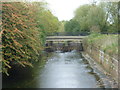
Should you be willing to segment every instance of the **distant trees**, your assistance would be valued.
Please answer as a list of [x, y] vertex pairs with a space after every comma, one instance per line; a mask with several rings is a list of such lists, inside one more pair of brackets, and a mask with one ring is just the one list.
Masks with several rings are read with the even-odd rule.
[[32, 3], [14, 2], [6, 2], [2, 4], [2, 30], [0, 33], [0, 37], [2, 34], [2, 61], [1, 59], [2, 65], [2, 71], [7, 74], [8, 74], [7, 72], [9, 68], [12, 68], [12, 64], [16, 64], [21, 65], [24, 67], [28, 65], [28, 66], [32, 66], [32, 63], [36, 61], [38, 61], [38, 57], [43, 49], [44, 39], [45, 41], [45, 36], [53, 32], [55, 32], [57, 31], [59, 27], [59, 23], [60, 23], [56, 17], [52, 15], [52, 13], [46, 8], [44, 3], [41, 2], [37, 3]]
[[75, 20], [71, 19], [70, 21], [66, 21], [64, 28], [65, 26], [65, 32], [67, 32], [73, 34], [73, 35], [79, 32], [80, 32], [80, 27], [79, 23]]
[[105, 16], [105, 12], [101, 7], [94, 5], [92, 6], [91, 7], [89, 11], [87, 17], [88, 15], [87, 19], [89, 28], [91, 32], [99, 32], [103, 33], [106, 32], [106, 23]]
[[[103, 33], [117, 33], [118, 31], [118, 27], [117, 29], [118, 25], [118, 3], [116, 2], [103, 2], [105, 3], [101, 2], [103, 3], [99, 3], [97, 6], [96, 3], [83, 5], [81, 6], [77, 9], [76, 9], [74, 18], [72, 20], [77, 22], [80, 24], [78, 25], [79, 24], [75, 24], [79, 26], [77, 27], [80, 27], [79, 31], [82, 32], [100, 33], [98, 32]], [[74, 30], [73, 28], [71, 28], [73, 31], [70, 32], [74, 32]], [[66, 23], [65, 28], [67, 24], [68, 27], [68, 23]], [[67, 22], [71, 22], [71, 20], [69, 21]], [[72, 26], [72, 22], [71, 24], [70, 26]], [[70, 29], [70, 28], [69, 26], [68, 29]], [[66, 29], [65, 29], [66, 31], [68, 30]], [[73, 24], [74, 26], [74, 23]]]
[[104, 10], [106, 10], [106, 17], [108, 22], [107, 26], [108, 24], [108, 32], [110, 33], [114, 33], [118, 32], [118, 13], [119, 15], [118, 6], [119, 8], [118, 2], [111, 2], [107, 3], [102, 3], [104, 4], [104, 8], [103, 6]]
[[105, 18], [105, 11], [103, 10], [104, 9], [96, 5], [84, 5], [82, 6], [76, 10], [74, 19], [78, 21], [82, 30], [82, 31], [87, 32], [85, 31], [90, 32], [105, 32], [106, 31], [105, 28], [106, 30], [105, 21], [106, 23]]
[[84, 5], [80, 7], [75, 11], [75, 15], [73, 19], [74, 19], [80, 24], [80, 28], [82, 32], [89, 32], [90, 31], [89, 28], [88, 17], [88, 13], [91, 7], [90, 5]]

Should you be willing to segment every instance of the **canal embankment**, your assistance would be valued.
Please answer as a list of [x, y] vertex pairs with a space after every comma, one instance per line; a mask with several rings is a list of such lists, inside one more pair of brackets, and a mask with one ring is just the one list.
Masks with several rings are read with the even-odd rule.
[[117, 84], [114, 83], [118, 83], [118, 35], [103, 35], [97, 34], [93, 34], [87, 37], [87, 38], [83, 40], [83, 45], [84, 51], [83, 53], [86, 58], [89, 58], [90, 63], [91, 62], [90, 60], [94, 61], [95, 64], [91, 66], [95, 66], [96, 67], [103, 72], [109, 77], [112, 78], [112, 81], [110, 80], [112, 82], [112, 86], [115, 87], [117, 87]]

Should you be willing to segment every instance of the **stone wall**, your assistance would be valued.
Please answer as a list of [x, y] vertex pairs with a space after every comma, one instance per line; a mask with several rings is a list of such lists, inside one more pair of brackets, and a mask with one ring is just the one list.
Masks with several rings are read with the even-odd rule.
[[81, 42], [77, 43], [79, 42], [74, 42], [70, 41], [72, 42], [56, 42], [58, 43], [52, 42], [47, 42], [46, 45], [46, 51], [57, 51], [60, 50], [58, 51], [68, 52], [73, 50], [82, 51], [83, 51], [83, 47]]
[[114, 56], [112, 56], [102, 51], [99, 47], [95, 47], [94, 45], [87, 45], [83, 44], [84, 52], [90, 56], [92, 58], [99, 64], [101, 65], [108, 75], [110, 75], [117, 83], [118, 81], [118, 57]]

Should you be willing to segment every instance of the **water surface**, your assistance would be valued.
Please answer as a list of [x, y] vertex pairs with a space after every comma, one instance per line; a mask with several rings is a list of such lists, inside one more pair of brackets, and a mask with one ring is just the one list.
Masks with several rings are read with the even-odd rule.
[[[37, 63], [35, 67], [29, 70], [25, 70], [24, 67], [22, 71], [17, 75], [19, 76], [14, 75], [14, 78], [12, 74], [9, 78], [3, 80], [3, 87], [6, 88], [6, 87], [13, 88], [13, 87], [16, 88], [94, 88], [105, 87], [103, 82], [97, 82], [101, 79], [99, 75], [100, 74], [95, 73], [94, 70], [94, 68], [93, 70], [87, 60], [82, 57], [81, 53], [75, 52], [77, 51], [66, 52], [64, 53], [59, 51], [55, 51], [57, 52], [52, 53], [52, 56], [49, 56], [46, 61], [47, 61], [43, 68], [41, 70], [41, 63]], [[17, 72], [19, 72], [18, 70]]]

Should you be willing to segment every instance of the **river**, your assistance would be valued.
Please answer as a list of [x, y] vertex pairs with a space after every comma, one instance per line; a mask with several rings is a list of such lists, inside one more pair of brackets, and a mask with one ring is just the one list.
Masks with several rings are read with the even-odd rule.
[[109, 85], [105, 85], [105, 84], [101, 79], [102, 75], [101, 72], [95, 72], [94, 70], [89, 63], [88, 60], [87, 60], [83, 57], [81, 53], [79, 53], [74, 50], [70, 52], [64, 52], [64, 53], [59, 51], [53, 52], [52, 55], [49, 56], [46, 61], [47, 61], [43, 68], [41, 68], [41, 63], [37, 63], [35, 67], [31, 69], [28, 70], [24, 69], [20, 71], [21, 70], [14, 71], [14, 73], [19, 72], [17, 75], [13, 74], [8, 77], [4, 76], [3, 77], [3, 88], [101, 88], [110, 87]]

